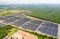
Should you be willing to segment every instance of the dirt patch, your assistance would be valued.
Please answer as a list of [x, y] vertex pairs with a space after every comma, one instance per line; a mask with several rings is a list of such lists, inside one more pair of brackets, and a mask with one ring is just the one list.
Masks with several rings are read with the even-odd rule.
[[21, 30], [19, 30], [18, 33], [22, 35], [24, 38], [25, 39], [37, 39], [37, 36], [35, 36], [29, 33], [25, 32]]
[[58, 39], [60, 39], [60, 23], [58, 26]]
[[[26, 39], [38, 39], [38, 37], [27, 32], [21, 31], [23, 30], [18, 30], [15, 34], [11, 35], [16, 38], [17, 35], [18, 39], [22, 38], [23, 39], [23, 38]], [[11, 36], [10, 35], [10, 37], [11, 37]]]
[[1, 23], [5, 20], [0, 20], [0, 24]]

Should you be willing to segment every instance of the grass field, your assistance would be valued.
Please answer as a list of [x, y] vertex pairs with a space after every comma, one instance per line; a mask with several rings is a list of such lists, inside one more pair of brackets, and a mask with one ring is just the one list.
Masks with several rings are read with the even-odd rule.
[[0, 16], [5, 16], [15, 14], [21, 13], [21, 11], [19, 10], [4, 10], [0, 12]]
[[60, 17], [59, 19], [60, 16], [59, 15], [60, 13], [54, 13], [56, 14], [52, 13], [39, 13], [35, 12], [37, 13], [31, 13], [26, 15], [30, 16], [41, 19], [54, 22], [57, 23], [59, 23], [60, 25]]
[[10, 25], [7, 25], [3, 27], [0, 27], [0, 39], [3, 39], [5, 36], [10, 35], [11, 35], [17, 31], [17, 28], [14, 27]]

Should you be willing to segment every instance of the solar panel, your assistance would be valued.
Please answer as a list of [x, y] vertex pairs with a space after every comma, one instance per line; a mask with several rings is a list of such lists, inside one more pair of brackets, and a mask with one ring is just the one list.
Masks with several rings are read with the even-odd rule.
[[59, 29], [53, 29], [48, 27], [42, 26], [37, 30], [39, 31], [46, 34], [53, 36], [57, 36], [58, 30]]
[[24, 18], [20, 21], [26, 21], [26, 22], [30, 20], [29, 18]]
[[28, 29], [34, 31], [40, 26], [34, 24], [28, 23], [22, 26], [21, 27], [25, 29]]
[[42, 21], [36, 20], [32, 20], [31, 23], [40, 24], [42, 23]]
[[17, 20], [21, 19], [21, 17], [14, 17], [13, 19]]
[[15, 19], [10, 19], [8, 20], [9, 19], [6, 20], [2, 23], [7, 23], [7, 24], [15, 21]]
[[27, 22], [23, 21], [19, 21], [21, 20], [18, 21], [13, 23], [13, 25], [20, 26], [24, 24], [25, 23]]
[[0, 17], [0, 20], [6, 20], [8, 18], [2, 17]]
[[45, 23], [41, 25], [44, 26], [45, 26], [53, 28], [58, 28], [58, 24], [56, 24], [48, 22], [43, 22]]
[[13, 18], [15, 16], [5, 16], [5, 18]]

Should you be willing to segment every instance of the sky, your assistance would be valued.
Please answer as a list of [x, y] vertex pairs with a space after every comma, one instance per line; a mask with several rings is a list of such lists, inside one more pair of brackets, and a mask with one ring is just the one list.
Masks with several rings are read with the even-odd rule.
[[0, 4], [60, 4], [60, 0], [0, 0]]

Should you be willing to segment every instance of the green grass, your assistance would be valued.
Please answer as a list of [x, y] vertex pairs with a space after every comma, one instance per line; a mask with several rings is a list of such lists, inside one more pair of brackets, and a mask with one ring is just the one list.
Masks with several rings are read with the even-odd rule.
[[17, 31], [17, 28], [14, 27], [10, 25], [7, 25], [3, 27], [0, 27], [0, 39], [3, 39], [5, 36], [10, 35], [11, 35]]
[[59, 19], [60, 16], [59, 15], [60, 13], [54, 13], [56, 14], [52, 13], [30, 13], [32, 14], [28, 14], [26, 15], [30, 16], [41, 19], [54, 22], [56, 23], [60, 23], [60, 17]]
[[13, 28], [8, 31], [12, 31], [7, 34], [10, 35], [14, 34], [17, 30], [17, 28]]
[[14, 13], [4, 13], [0, 14], [0, 16], [5, 16], [13, 14]]
[[19, 10], [9, 10], [5, 9], [0, 12], [0, 16], [5, 16], [15, 14], [21, 13], [21, 11]]

